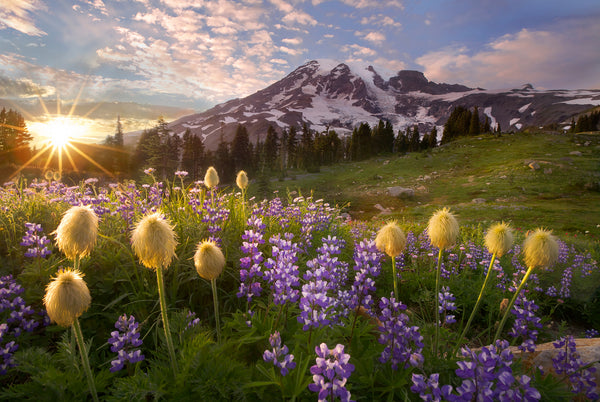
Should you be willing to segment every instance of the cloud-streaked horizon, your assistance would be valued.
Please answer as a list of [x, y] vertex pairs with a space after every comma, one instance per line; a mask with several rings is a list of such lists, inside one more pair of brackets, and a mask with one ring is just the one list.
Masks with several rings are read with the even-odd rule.
[[280, 79], [305, 61], [323, 58], [371, 64], [382, 71], [413, 69], [423, 71], [429, 80], [495, 89], [530, 83], [539, 88], [600, 89], [600, 54], [598, 50], [600, 7], [595, 0], [519, 2], [515, 0], [477, 1], [433, 0], [429, 2], [358, 0], [171, 0], [75, 0], [71, 2], [48, 0], [5, 0], [9, 3], [0, 10], [0, 81], [4, 86], [0, 97], [19, 98], [38, 96], [68, 100], [137, 102], [191, 108], [200, 111], [223, 101], [248, 95]]

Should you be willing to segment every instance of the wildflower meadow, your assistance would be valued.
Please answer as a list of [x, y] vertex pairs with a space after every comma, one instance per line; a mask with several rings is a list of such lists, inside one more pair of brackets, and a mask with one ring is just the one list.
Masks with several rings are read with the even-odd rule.
[[[0, 188], [0, 400], [63, 400], [346, 401], [540, 401], [599, 400], [594, 366], [581, 361], [574, 339], [599, 336], [600, 324], [599, 266], [593, 250], [578, 249], [553, 234], [551, 228], [513, 228], [509, 222], [497, 222], [488, 227], [462, 225], [450, 206], [437, 210], [427, 221], [355, 221], [341, 209], [308, 196], [274, 196], [263, 200], [247, 196], [254, 181], [241, 171], [234, 186], [220, 186], [218, 172], [210, 167], [203, 181], [191, 182], [181, 170], [171, 180], [158, 181], [150, 168], [142, 181], [105, 182], [92, 178], [73, 186], [54, 180], [16, 180]], [[551, 341], [557, 352], [549, 369], [526, 364], [523, 357]]]

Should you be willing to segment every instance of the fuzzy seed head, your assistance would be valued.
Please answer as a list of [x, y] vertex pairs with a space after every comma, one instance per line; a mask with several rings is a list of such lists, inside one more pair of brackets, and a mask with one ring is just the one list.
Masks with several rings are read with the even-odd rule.
[[447, 207], [435, 212], [429, 221], [427, 229], [430, 240], [433, 246], [437, 247], [440, 249], [447, 249], [453, 247], [456, 243], [459, 233], [459, 226], [457, 220]]
[[199, 243], [194, 257], [195, 266], [198, 273], [201, 277], [207, 280], [212, 280], [217, 278], [222, 273], [225, 263], [225, 258], [220, 248], [212, 241], [204, 241]]
[[485, 237], [485, 244], [488, 250], [491, 254], [495, 254], [499, 257], [505, 254], [512, 247], [513, 241], [513, 234], [509, 224], [503, 222], [501, 223], [497, 223], [491, 226], [488, 231]]
[[73, 206], [64, 214], [60, 223], [54, 233], [56, 236], [56, 242], [59, 249], [64, 253], [66, 257], [72, 260], [77, 257], [82, 258], [90, 254], [95, 245], [98, 232], [98, 218], [94, 211], [88, 206]]
[[525, 257], [525, 263], [530, 268], [540, 267], [545, 268], [552, 266], [558, 260], [559, 248], [558, 243], [555, 237], [551, 233], [553, 232], [538, 228], [524, 240], [523, 246], [523, 250]]
[[245, 190], [248, 186], [248, 178], [246, 173], [244, 170], [240, 170], [237, 175], [236, 179], [236, 183], [239, 188], [243, 190]]
[[67, 269], [65, 270], [60, 270], [47, 286], [43, 302], [48, 315], [52, 322], [56, 322], [60, 326], [67, 327], [71, 326], [75, 320], [85, 312], [89, 307], [91, 303], [91, 298], [89, 290], [83, 278], [84, 274], [76, 270]]
[[375, 240], [376, 246], [380, 251], [384, 252], [391, 257], [395, 257], [401, 254], [405, 248], [406, 244], [406, 236], [402, 230], [395, 221], [392, 221], [383, 226], [378, 232]]
[[204, 180], [205, 185], [209, 188], [213, 188], [217, 186], [219, 182], [219, 177], [217, 172], [215, 168], [211, 166], [207, 169]]
[[171, 225], [158, 213], [154, 213], [144, 217], [141, 221], [138, 222], [132, 234], [131, 241], [133, 250], [136, 255], [144, 266], [151, 269], [157, 269], [158, 267], [167, 268], [175, 255], [175, 248], [177, 244], [175, 233]]

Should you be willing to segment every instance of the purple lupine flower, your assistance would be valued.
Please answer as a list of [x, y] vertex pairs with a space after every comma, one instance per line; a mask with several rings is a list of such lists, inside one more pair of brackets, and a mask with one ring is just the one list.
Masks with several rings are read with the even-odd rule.
[[116, 331], [112, 331], [108, 342], [111, 346], [111, 351], [117, 354], [117, 358], [111, 361], [111, 366], [110, 371], [115, 372], [121, 370], [127, 362], [133, 364], [138, 362], [144, 360], [144, 356], [138, 348], [143, 344], [140, 338], [139, 325], [135, 320], [133, 315], [128, 317], [125, 314], [116, 321], [115, 325]]
[[24, 254], [25, 257], [32, 258], [39, 257], [44, 258], [50, 255], [53, 252], [46, 246], [52, 242], [45, 236], [39, 236], [43, 230], [41, 224], [29, 223], [25, 223], [26, 232], [22, 239], [20, 245], [29, 248]]
[[185, 329], [189, 329], [199, 324], [200, 323], [200, 319], [196, 317], [196, 313], [189, 310], [186, 316], [187, 324]]
[[249, 304], [254, 296], [259, 296], [262, 292], [262, 286], [260, 280], [264, 275], [261, 265], [263, 261], [262, 253], [258, 248], [265, 242], [263, 238], [266, 226], [263, 222], [262, 219], [253, 213], [247, 222], [249, 229], [245, 230], [242, 236], [243, 241], [241, 249], [247, 256], [240, 258], [240, 286], [237, 295], [238, 298], [245, 296]]
[[439, 379], [439, 374], [437, 373], [431, 374], [427, 379], [424, 375], [412, 373], [412, 382], [413, 384], [410, 388], [413, 393], [418, 393], [421, 398], [425, 401], [433, 401], [438, 402], [444, 400], [452, 401], [457, 399], [452, 393], [452, 385], [444, 385], [440, 388]]
[[403, 364], [403, 368], [414, 367], [421, 366], [424, 360], [422, 353], [423, 346], [423, 338], [420, 333], [418, 327], [408, 325], [409, 317], [403, 312], [408, 307], [401, 302], [396, 301], [394, 297], [386, 298], [382, 296], [379, 306], [381, 310], [379, 317], [381, 324], [379, 328], [380, 334], [378, 340], [380, 344], [386, 345], [379, 359], [382, 364], [391, 361], [392, 370], [397, 370], [399, 364]]
[[538, 330], [542, 328], [541, 319], [535, 315], [536, 312], [539, 308], [533, 300], [528, 300], [522, 292], [517, 298], [511, 311], [516, 317], [515, 321], [509, 335], [515, 338], [522, 337], [523, 343], [517, 347], [522, 351], [534, 352], [536, 347], [535, 343], [537, 340]]
[[318, 402], [325, 402], [332, 398], [339, 397], [342, 402], [346, 401], [350, 401], [350, 393], [345, 386], [347, 381], [354, 369], [354, 365], [349, 363], [350, 355], [344, 353], [344, 345], [338, 344], [335, 348], [330, 350], [325, 343], [322, 343], [314, 349], [317, 355], [316, 364], [311, 367], [310, 371], [313, 375], [313, 383], [308, 385], [309, 390], [318, 393]]
[[296, 368], [296, 364], [293, 360], [295, 355], [289, 353], [288, 347], [284, 344], [282, 346], [280, 333], [276, 330], [269, 338], [269, 342], [273, 350], [265, 350], [263, 354], [263, 360], [266, 362], [272, 362], [276, 367], [280, 368], [280, 372], [282, 376], [286, 376], [290, 370]]
[[584, 335], [585, 338], [593, 338], [598, 337], [600, 336], [600, 332], [598, 330], [594, 329], [587, 329], [589, 330], [585, 330]]
[[369, 240], [365, 239], [355, 245], [354, 256], [355, 265], [353, 270], [357, 271], [350, 292], [350, 299], [347, 301], [349, 309], [352, 311], [362, 306], [369, 310], [373, 302], [371, 294], [375, 292], [375, 282], [372, 278], [379, 276], [381, 269], [381, 259], [383, 255], [377, 248], [373, 239]]
[[300, 284], [299, 279], [299, 268], [296, 264], [298, 259], [297, 255], [300, 250], [296, 242], [292, 242], [293, 234], [289, 233], [284, 233], [283, 239], [279, 234], [271, 237], [269, 241], [272, 245], [272, 258], [268, 258], [265, 262], [265, 266], [266, 270], [264, 274], [265, 278], [270, 284], [272, 290], [273, 300], [276, 305], [282, 305], [288, 303], [295, 303], [300, 296], [300, 292], [298, 288]]
[[340, 299], [336, 297], [346, 282], [347, 264], [339, 260], [336, 256], [340, 254], [344, 243], [340, 238], [329, 236], [323, 239], [323, 245], [317, 249], [319, 254], [315, 259], [309, 260], [306, 264], [308, 269], [303, 277], [307, 282], [302, 287], [299, 306], [302, 311], [297, 320], [303, 324], [303, 330], [307, 330], [311, 327], [317, 327], [329, 325], [332, 321], [336, 322], [339, 318], [340, 313], [337, 309], [341, 306]]
[[573, 270], [573, 266], [567, 266], [564, 270], [561, 279], [561, 287], [559, 292], [559, 296], [562, 298], [569, 298], [570, 296], [570, 290], [572, 279]]
[[177, 171], [173, 174], [176, 176], [182, 179], [183, 178], [187, 176], [188, 174], [188, 172], [186, 171]]
[[[231, 211], [224, 206], [227, 205], [228, 200], [226, 199], [227, 195], [224, 194], [218, 197], [207, 197], [203, 203], [203, 207], [204, 213], [202, 217], [202, 222], [207, 223], [208, 225], [207, 229], [210, 235], [208, 240], [214, 242], [221, 247], [221, 240], [219, 236], [223, 229], [222, 224], [228, 220]], [[214, 188], [210, 190], [214, 193]]]
[[458, 386], [454, 393], [451, 385], [444, 385], [440, 387], [438, 374], [432, 374], [429, 378], [413, 373], [411, 391], [418, 394], [425, 401], [436, 401], [447, 400], [452, 402], [487, 401], [540, 401], [541, 393], [531, 386], [531, 378], [525, 375], [515, 377], [512, 370], [513, 355], [509, 348], [508, 342], [504, 340], [498, 340], [496, 344], [481, 348], [480, 352], [471, 351], [468, 347], [463, 348], [461, 353], [466, 360], [456, 362], [459, 368], [455, 370], [456, 375], [462, 379], [462, 383]]
[[448, 286], [443, 286], [440, 293], [438, 294], [439, 304], [438, 302], [440, 317], [444, 317], [443, 324], [452, 324], [456, 322], [455, 316], [447, 313], [457, 309], [454, 302], [455, 298], [452, 293], [450, 293]]
[[579, 354], [576, 350], [576, 344], [573, 336], [569, 335], [560, 339], [552, 344], [557, 349], [561, 349], [556, 356], [552, 359], [554, 371], [559, 375], [563, 374], [569, 378], [572, 392], [576, 394], [582, 394], [590, 400], [595, 400], [600, 397], [596, 391], [596, 385], [594, 375], [596, 368], [593, 366], [585, 369], [581, 369], [584, 365]]
[[36, 314], [35, 310], [26, 304], [24, 300], [20, 295], [25, 291], [11, 275], [0, 277], [0, 313], [5, 316], [4, 323], [0, 324], [0, 375], [5, 375], [8, 369], [15, 366], [13, 354], [18, 348], [18, 344], [9, 338], [17, 339], [23, 332], [31, 332], [40, 325], [39, 321], [35, 318], [40, 314]]

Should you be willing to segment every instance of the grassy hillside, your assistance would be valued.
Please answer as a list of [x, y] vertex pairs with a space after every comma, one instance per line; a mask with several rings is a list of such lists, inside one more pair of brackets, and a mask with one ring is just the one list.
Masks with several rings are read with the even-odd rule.
[[[314, 196], [340, 205], [348, 203], [347, 211], [356, 219], [369, 219], [380, 215], [384, 219], [394, 218], [410, 222], [424, 223], [435, 209], [446, 205], [457, 213], [462, 224], [485, 224], [501, 220], [510, 221], [514, 227], [527, 230], [542, 226], [553, 229], [561, 238], [598, 244], [600, 236], [600, 136], [596, 134], [575, 135], [519, 134], [498, 136], [486, 136], [461, 139], [428, 152], [409, 154], [401, 157], [393, 155], [375, 158], [362, 162], [342, 164], [323, 168], [319, 174], [297, 175], [294, 179], [272, 183], [272, 188], [281, 191], [300, 191], [305, 195], [313, 191]], [[414, 189], [414, 196], [407, 198], [391, 197], [386, 190], [393, 185]], [[534, 161], [538, 169], [528, 166]], [[390, 210], [382, 213], [381, 209]]]

